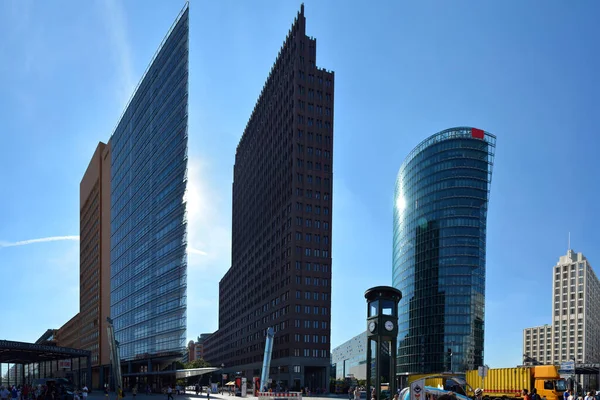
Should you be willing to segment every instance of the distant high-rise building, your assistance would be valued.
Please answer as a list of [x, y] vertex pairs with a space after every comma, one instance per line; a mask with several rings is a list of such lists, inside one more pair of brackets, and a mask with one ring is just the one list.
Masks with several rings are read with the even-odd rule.
[[205, 334], [207, 333], [199, 335], [196, 342], [192, 341], [194, 340], [189, 341], [188, 346], [188, 361], [200, 360], [204, 358], [204, 341], [212, 334]]
[[486, 236], [487, 212], [496, 140], [495, 136], [476, 128], [462, 127], [442, 131], [421, 142], [405, 159], [398, 174], [395, 191], [393, 257], [393, 285], [404, 293], [399, 306], [398, 373], [433, 373], [451, 370], [463, 371], [483, 365]]
[[523, 347], [524, 365], [529, 365], [552, 364], [551, 348], [552, 344], [552, 325], [543, 325], [524, 329], [523, 334]]
[[127, 379], [128, 373], [151, 372], [181, 357], [186, 348], [186, 277], [187, 269], [186, 246], [186, 221], [184, 197], [187, 179], [188, 95], [188, 38], [189, 34], [188, 9], [186, 5], [160, 46], [122, 116], [110, 140], [111, 147], [110, 274], [110, 315], [114, 322], [115, 338], [119, 343], [121, 361], [128, 362], [128, 371], [122, 375]]
[[196, 360], [196, 343], [192, 340], [191, 339], [188, 343], [187, 348], [188, 355], [187, 360], [189, 362]]
[[553, 301], [552, 305], [554, 338], [552, 345], [553, 362], [572, 360], [579, 362], [592, 362], [596, 363], [600, 361], [600, 283], [588, 260], [581, 254], [569, 249], [565, 256], [561, 256], [557, 264], [554, 268], [553, 291]]
[[535, 360], [543, 363], [556, 364], [572, 360], [578, 363], [598, 363], [600, 359], [600, 283], [590, 263], [582, 253], [577, 253], [569, 249], [566, 255], [560, 257], [558, 262], [553, 269], [552, 336], [548, 336], [547, 327], [542, 341], [541, 331], [536, 328], [525, 328], [523, 335], [523, 346], [524, 364], [532, 364]]
[[106, 319], [110, 313], [110, 217], [111, 199], [110, 195], [111, 163], [110, 143], [106, 144], [100, 142], [97, 147], [80, 184], [80, 311], [77, 317], [77, 333], [80, 341], [77, 345], [65, 343], [59, 330], [59, 344], [68, 347], [76, 347], [91, 351], [92, 375], [92, 387], [100, 387], [109, 375], [109, 364], [108, 341], [106, 331]]
[[322, 388], [328, 386], [330, 359], [331, 252], [334, 76], [332, 72], [317, 67], [316, 40], [306, 35], [304, 10], [302, 6], [273, 66], [237, 148], [234, 170], [232, 230], [232, 265], [219, 284], [219, 330], [205, 341], [205, 359], [216, 365], [224, 363], [228, 371], [241, 371], [248, 379], [261, 375], [266, 328], [274, 327], [275, 335], [270, 378], [282, 386], [297, 390], [301, 387]]

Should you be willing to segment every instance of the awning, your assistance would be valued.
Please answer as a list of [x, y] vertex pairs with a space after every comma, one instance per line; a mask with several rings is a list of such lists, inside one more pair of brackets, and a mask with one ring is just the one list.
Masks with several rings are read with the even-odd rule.
[[186, 369], [173, 371], [176, 373], [176, 377], [177, 379], [184, 378], [201, 375], [214, 372], [220, 370], [220, 368], [209, 367], [207, 368], [200, 368]]

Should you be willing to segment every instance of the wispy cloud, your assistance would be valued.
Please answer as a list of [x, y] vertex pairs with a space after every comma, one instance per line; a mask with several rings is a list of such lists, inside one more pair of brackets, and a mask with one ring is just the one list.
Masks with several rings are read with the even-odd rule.
[[136, 84], [132, 63], [132, 54], [131, 47], [127, 31], [127, 26], [124, 9], [121, 2], [116, 0], [107, 0], [101, 2], [104, 19], [110, 41], [114, 50], [114, 55], [116, 64], [121, 81], [117, 90], [117, 96], [124, 106], [132, 94]]
[[0, 248], [21, 246], [39, 243], [61, 241], [79, 241], [79, 236], [71, 235], [73, 236], [57, 236], [41, 238], [32, 239], [14, 242], [10, 242], [0, 241]]
[[201, 255], [205, 256], [209, 254], [204, 251], [194, 248], [190, 246], [188, 246], [187, 249], [187, 253], [190, 254], [194, 254]]

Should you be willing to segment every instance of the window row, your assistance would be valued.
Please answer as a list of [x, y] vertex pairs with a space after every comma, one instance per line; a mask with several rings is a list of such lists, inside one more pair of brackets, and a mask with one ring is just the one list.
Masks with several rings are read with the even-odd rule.
[[322, 170], [326, 172], [330, 172], [330, 165], [328, 164], [323, 164], [323, 165], [319, 162], [315, 162], [314, 165], [312, 161], [306, 161], [306, 164], [303, 159], [297, 159], [297, 167], [302, 168], [306, 165], [307, 170], [315, 170], [320, 171]]
[[[331, 152], [327, 150], [323, 150], [318, 148], [315, 148], [308, 146], [306, 148], [306, 154], [312, 156], [313, 154], [318, 157], [322, 156], [327, 159], [331, 159]], [[297, 150], [299, 154], [304, 154], [304, 151], [305, 147], [303, 144], [297, 143]]]
[[[304, 284], [306, 285], [323, 286], [328, 287], [329, 283], [328, 279], [324, 278], [312, 277], [305, 277]], [[302, 284], [302, 277], [300, 276], [296, 276], [296, 284]]]
[[[312, 300], [317, 301], [320, 299], [323, 301], [327, 301], [329, 298], [329, 293], [325, 293], [315, 292], [305, 291], [304, 294], [304, 299], [307, 300]], [[296, 291], [296, 299], [302, 299], [302, 292], [300, 291]]]
[[327, 337], [326, 335], [313, 335], [307, 334], [303, 335], [299, 334], [295, 334], [294, 339], [295, 342], [314, 343], [320, 343], [325, 344], [328, 342]]
[[325, 215], [329, 215], [330, 211], [329, 207], [325, 207], [321, 208], [321, 206], [315, 205], [313, 208], [313, 205], [308, 203], [303, 206], [303, 203], [299, 202], [296, 202], [296, 211], [303, 211], [307, 213], [310, 213], [321, 214], [321, 212]]
[[296, 217], [296, 226], [303, 226], [303, 225], [308, 228], [309, 228], [313, 227], [313, 221], [314, 223], [314, 227], [317, 228], [318, 229], [329, 230], [329, 222], [325, 221], [315, 220], [307, 219], [309, 218], [304, 219], [301, 217]]
[[[305, 266], [306, 271], [322, 272], [327, 273], [329, 272], [329, 266], [325, 264], [307, 262], [306, 261]], [[300, 261], [296, 261], [295, 268], [296, 266], [296, 270], [301, 270], [302, 268], [302, 262]]]
[[[310, 189], [305, 190], [301, 188], [296, 188], [296, 196], [302, 197], [303, 196], [310, 198], [321, 199], [321, 191], [314, 191]], [[329, 200], [331, 195], [327, 192], [323, 192], [322, 200]]]
[[[329, 357], [329, 353], [325, 350], [313, 349], [312, 352], [312, 357], [315, 358], [327, 358]], [[301, 349], [294, 349], [293, 354], [294, 352], [294, 357], [311, 357], [311, 354], [310, 349], [305, 349], [301, 354]]]
[[301, 305], [296, 305], [295, 307], [295, 311], [298, 315], [299, 314], [303, 312], [305, 314], [324, 315], [328, 315], [328, 310], [326, 307], [310, 306], [304, 306], [304, 308], [303, 309]]

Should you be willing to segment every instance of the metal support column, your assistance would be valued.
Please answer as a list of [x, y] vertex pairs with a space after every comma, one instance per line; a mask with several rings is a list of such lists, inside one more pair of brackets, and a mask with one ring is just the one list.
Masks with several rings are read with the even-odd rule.
[[370, 390], [372, 378], [372, 368], [371, 370], [373, 360], [372, 359], [372, 339], [371, 339], [367, 337], [367, 362], [366, 369], [367, 367], [366, 376], [366, 395], [369, 400], [370, 398]]
[[86, 369], [87, 373], [86, 386], [89, 388], [91, 388], [92, 384], [92, 372], [91, 359], [91, 355], [88, 355], [86, 360], [87, 364]]
[[[381, 366], [382, 362], [381, 358], [382, 352], [381, 345], [382, 347], [382, 343], [379, 339], [376, 342], [376, 346], [377, 360], [376, 367], [375, 388], [376, 399], [381, 400]], [[368, 397], [371, 393], [367, 393]]]

